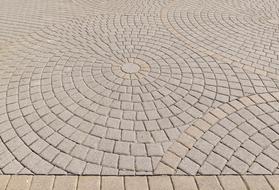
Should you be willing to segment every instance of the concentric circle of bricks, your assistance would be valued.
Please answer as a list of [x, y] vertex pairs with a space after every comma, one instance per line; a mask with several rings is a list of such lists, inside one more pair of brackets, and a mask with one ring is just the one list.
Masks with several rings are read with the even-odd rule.
[[116, 0], [112, 1], [106, 0], [105, 1], [99, 0], [73, 0], [74, 3], [88, 10], [98, 11], [101, 14], [125, 14], [132, 15], [141, 14], [156, 15], [160, 15], [161, 8], [166, 6], [173, 0], [156, 0], [152, 1], [146, 0], [136, 0], [132, 1], [126, 0]]
[[279, 136], [278, 120], [279, 98], [278, 93], [272, 93], [270, 94], [262, 94], [249, 96], [224, 104], [204, 115], [204, 117], [196, 121], [192, 126], [185, 130], [184, 134], [174, 143], [170, 149], [164, 156], [161, 162], [155, 172], [158, 173], [171, 174], [175, 173], [179, 174], [198, 175], [241, 174], [277, 174], [278, 170], [279, 148], [278, 144]]
[[234, 1], [216, 3], [216, 2], [203, 1], [190, 4], [182, 1], [177, 1], [170, 7], [165, 8], [163, 12], [165, 16], [162, 19], [170, 30], [189, 45], [195, 48], [207, 53], [217, 59], [223, 60], [226, 62], [256, 73], [258, 73], [278, 80], [278, 48], [279, 44], [278, 39], [278, 19], [279, 21], [278, 11], [274, 10], [278, 5], [278, 1], [263, 2], [264, 5], [258, 2], [242, 2], [238, 5], [234, 5]]
[[72, 20], [62, 25], [54, 25], [34, 34], [21, 43], [26, 52], [32, 51], [32, 55], [28, 53], [18, 56], [20, 61], [17, 67], [11, 67], [11, 71], [3, 78], [5, 99], [2, 103], [7, 113], [3, 115], [3, 132], [1, 136], [3, 141], [15, 160], [6, 164], [3, 168], [4, 173], [28, 172], [42, 174], [48, 173], [99, 174], [117, 175], [152, 174], [159, 161], [169, 146], [193, 120], [201, 116], [212, 107], [215, 107], [225, 102], [250, 94], [277, 91], [277, 83], [265, 77], [247, 72], [224, 63], [218, 62], [205, 54], [184, 48], [184, 44], [164, 28], [160, 20], [149, 16], [127, 16], [101, 15]]
[[225, 8], [229, 10], [233, 10], [238, 13], [242, 14], [251, 15], [259, 15], [267, 17], [273, 17], [278, 18], [278, 9], [279, 5], [278, 1], [274, 0], [263, 0], [265, 1], [255, 0], [242, 1], [236, 0], [220, 0], [222, 1], [214, 2], [212, 3], [223, 8]]
[[[278, 17], [276, 1], [191, 1], [130, 1], [126, 0], [108, 1], [74, 0], [72, 1], [57, 1], [56, 4], [41, 3], [37, 12], [28, 12], [30, 6], [36, 6], [39, 2], [33, 2], [22, 7], [16, 6], [11, 12], [17, 11], [21, 14], [10, 15], [10, 9], [2, 13], [11, 21], [0, 23], [1, 31], [6, 31], [0, 37], [0, 48], [5, 44], [5, 54], [1, 52], [0, 84], [0, 169], [3, 174], [69, 174], [92, 175], [126, 175], [179, 174], [187, 175], [202, 174], [270, 174], [278, 173], [278, 93], [277, 69], [278, 59]], [[23, 20], [22, 25], [14, 26], [18, 20]], [[7, 45], [13, 36], [20, 37]], [[22, 31], [21, 26], [31, 30]], [[61, 4], [66, 5], [60, 11]]]
[[[27, 2], [23, 2], [19, 0], [1, 0], [0, 15], [0, 50], [5, 49], [9, 47], [10, 43], [14, 41], [32, 33], [33, 32], [38, 31], [47, 26], [53, 25], [54, 24], [66, 22], [66, 21], [75, 17], [84, 15], [89, 12], [83, 6], [78, 6], [70, 0], [47, 1], [41, 0], [31, 0]], [[98, 10], [97, 8], [94, 10], [90, 10], [90, 14], [96, 13]]]

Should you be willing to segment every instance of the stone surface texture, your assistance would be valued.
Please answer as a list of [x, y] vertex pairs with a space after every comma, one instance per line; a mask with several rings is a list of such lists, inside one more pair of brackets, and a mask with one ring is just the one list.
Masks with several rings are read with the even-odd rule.
[[[58, 0], [0, 0], [0, 174], [24, 174], [28, 176], [17, 177], [13, 176], [9, 180], [4, 176], [0, 178], [0, 189], [18, 189], [17, 182], [25, 184], [19, 188], [35, 190], [44, 187], [50, 189], [89, 189], [93, 184], [96, 188], [110, 189], [114, 187], [121, 189], [137, 189], [140, 183], [143, 189], [170, 189], [183, 187], [185, 182], [190, 189], [213, 187], [212, 189], [232, 188], [232, 184], [238, 185], [236, 189], [279, 188], [275, 177], [234, 177], [230, 179], [207, 175], [244, 175], [259, 174], [264, 175], [279, 174], [279, 0]], [[87, 178], [65, 177], [63, 175], [96, 175], [92, 180]], [[200, 177], [183, 179], [178, 175], [198, 175]], [[150, 178], [154, 174], [159, 175], [165, 174], [178, 176], [171, 178], [167, 176]], [[138, 175], [138, 178], [118, 178], [117, 175], [126, 176]], [[30, 176], [34, 174], [51, 176], [34, 177], [32, 184]], [[99, 175], [107, 175], [111, 176], [100, 181]], [[61, 175], [55, 178], [50, 175]]]

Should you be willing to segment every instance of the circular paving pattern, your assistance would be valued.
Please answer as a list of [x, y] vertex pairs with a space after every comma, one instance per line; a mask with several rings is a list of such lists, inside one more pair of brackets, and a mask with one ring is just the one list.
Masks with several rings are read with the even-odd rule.
[[[279, 150], [278, 142], [279, 138], [278, 113], [279, 110], [278, 93], [263, 94], [246, 97], [222, 105], [214, 110], [211, 111], [202, 118], [198, 120], [190, 127], [186, 130], [184, 135], [170, 148], [170, 152], [165, 155], [161, 163], [157, 169], [157, 173], [166, 172], [164, 168], [168, 167], [169, 171], [177, 172], [177, 174], [198, 175], [241, 174], [278, 174]], [[182, 157], [175, 164], [168, 161], [169, 154], [177, 158]], [[175, 151], [179, 146], [190, 148], [183, 153]]]
[[278, 16], [271, 5], [276, 5], [275, 1], [263, 2], [263, 8], [260, 2], [249, 1], [252, 5], [243, 1], [212, 2], [208, 1], [133, 1], [125, 0], [109, 1], [75, 0], [65, 4], [85, 11], [79, 16], [65, 18], [64, 23], [47, 25], [23, 36], [12, 44], [1, 54], [0, 67], [0, 172], [7, 174], [59, 174], [106, 175], [199, 174], [270, 174], [278, 173], [279, 152], [278, 119], [278, 71]]
[[[24, 44], [25, 49], [32, 49], [32, 56], [26, 55], [8, 78], [6, 98], [7, 118], [10, 122], [12, 137], [18, 140], [20, 145], [27, 149], [23, 156], [13, 152], [11, 146], [7, 143], [7, 147], [19, 163], [27, 168], [33, 173], [57, 173], [92, 174], [151, 174], [168, 147], [192, 121], [201, 116], [212, 107], [245, 95], [277, 90], [277, 84], [267, 78], [256, 75], [214, 60], [214, 59], [202, 53], [183, 48], [183, 43], [165, 29], [161, 23], [154, 17], [138, 16], [106, 16], [102, 15], [73, 20], [63, 25], [56, 25], [44, 30], [28, 39], [28, 44]], [[3, 172], [8, 173], [8, 169], [4, 167]]]
[[[238, 7], [232, 8], [226, 2], [222, 6], [229, 6], [223, 9], [221, 5], [212, 3], [206, 1], [198, 8], [198, 4], [192, 7], [185, 3], [179, 1], [178, 5], [165, 9], [165, 17], [162, 19], [166, 24], [179, 38], [183, 39], [186, 43], [194, 48], [202, 50], [213, 56], [217, 59], [220, 59], [235, 65], [257, 73], [277, 79], [279, 58], [278, 57], [278, 19], [278, 15], [265, 15], [256, 13], [251, 13], [243, 11], [240, 12], [236, 11]], [[259, 5], [256, 3], [250, 3], [253, 5]], [[266, 3], [267, 7], [270, 4]]]
[[131, 15], [140, 14], [157, 15], [159, 16], [161, 8], [167, 6], [172, 0], [137, 0], [132, 1], [128, 0], [73, 0], [73, 2], [77, 5], [82, 7], [87, 10], [91, 10], [96, 11], [100, 14], [126, 14]]

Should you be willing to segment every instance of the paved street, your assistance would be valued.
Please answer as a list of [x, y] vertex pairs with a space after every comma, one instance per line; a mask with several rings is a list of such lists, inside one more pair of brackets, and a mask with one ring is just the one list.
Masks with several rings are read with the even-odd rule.
[[[105, 177], [101, 183], [111, 184], [105, 180], [113, 180], [124, 189], [123, 185], [148, 184], [145, 188], [150, 188], [170, 182], [171, 188], [179, 189], [176, 184], [184, 183], [184, 179], [192, 184], [194, 177], [179, 178], [179, 175], [245, 175], [229, 178], [244, 184], [243, 189], [252, 185], [265, 183], [274, 189], [278, 188], [278, 183], [270, 176], [261, 176], [257, 179], [247, 175], [256, 174], [267, 175], [279, 173], [279, 0], [0, 0], [0, 173], [8, 175], [17, 174], [34, 175], [96, 175], [125, 176], [176, 175], [177, 177], [161, 177], [160, 184], [157, 177], [139, 177], [137, 182], [121, 177]], [[193, 188], [203, 189], [203, 185], [198, 184], [216, 183], [216, 190], [231, 188], [223, 177], [212, 177], [210, 181], [205, 177], [195, 177]], [[17, 188], [7, 186], [7, 190], [13, 190]], [[76, 181], [70, 190], [77, 188]], [[60, 189], [51, 184], [49, 188]], [[60, 181], [68, 178], [58, 177]]]

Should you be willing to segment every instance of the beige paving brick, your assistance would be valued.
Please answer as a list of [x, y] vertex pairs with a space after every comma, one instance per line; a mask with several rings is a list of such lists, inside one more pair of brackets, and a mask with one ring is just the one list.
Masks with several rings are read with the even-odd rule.
[[77, 185], [78, 177], [74, 176], [58, 176], [55, 178], [54, 187], [53, 185], [53, 190], [76, 190]]
[[101, 184], [102, 190], [116, 190], [114, 189], [120, 190], [124, 190], [124, 178], [122, 177], [116, 177], [108, 176], [106, 177], [102, 177], [101, 182], [102, 180]]
[[196, 179], [197, 185], [199, 189], [200, 190], [209, 190], [207, 189], [214, 190], [222, 190], [222, 188], [217, 178], [218, 177], [212, 176], [199, 176], [195, 177]]
[[244, 182], [240, 176], [220, 176], [219, 179], [222, 186], [225, 190], [245, 190], [247, 189]]
[[198, 190], [198, 188], [195, 181], [194, 177], [190, 176], [172, 176], [171, 179], [172, 177], [173, 187], [174, 185], [174, 190]]
[[32, 180], [32, 181], [31, 185], [30, 190], [52, 190], [55, 177], [53, 176], [34, 176]]
[[170, 177], [166, 176], [150, 176], [152, 177], [148, 177], [149, 184], [150, 190], [173, 190], [172, 182], [171, 181]]
[[100, 190], [100, 183], [101, 177], [97, 176], [80, 176], [78, 181], [77, 190]]
[[243, 176], [244, 181], [246, 182], [249, 189], [250, 190], [272, 190], [272, 188], [269, 184], [267, 180], [266, 180], [264, 176]]
[[32, 176], [28, 176], [22, 175], [24, 176], [11, 176], [11, 178], [7, 187], [6, 190], [29, 190], [31, 184], [32, 178]]
[[11, 177], [8, 175], [1, 175], [0, 178], [0, 190], [5, 190]]
[[139, 176], [135, 177], [134, 176], [132, 177], [125, 177], [125, 190], [148, 190], [148, 184], [147, 177], [143, 176], [141, 177], [137, 177]]
[[273, 190], [279, 190], [279, 176], [277, 175], [267, 175], [266, 178], [270, 185], [272, 186]]

